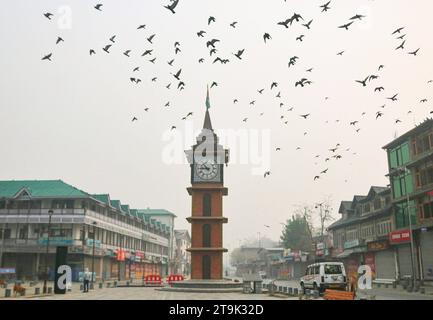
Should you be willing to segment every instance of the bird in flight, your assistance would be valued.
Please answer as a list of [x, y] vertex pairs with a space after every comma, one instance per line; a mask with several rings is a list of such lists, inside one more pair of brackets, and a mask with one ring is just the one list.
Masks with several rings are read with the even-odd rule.
[[149, 49], [151, 50], [145, 50], [145, 51], [141, 56], [151, 55], [151, 54], [153, 50], [154, 49]]
[[299, 116], [303, 118], [306, 119], [311, 115], [309, 114], [303, 114], [305, 115], [301, 115]]
[[89, 55], [96, 54], [96, 52], [92, 49], [89, 50]]
[[137, 30], [141, 29], [145, 29], [146, 25], [144, 24], [139, 26], [138, 26]]
[[330, 9], [329, 4], [330, 6], [331, 1], [328, 2], [320, 6], [321, 9], [322, 7], [322, 12], [326, 12]]
[[266, 41], [272, 39], [269, 33], [265, 33], [263, 36], [264, 41], [266, 44]]
[[377, 91], [380, 92], [384, 90], [384, 87], [376, 87], [374, 91], [377, 92]]
[[278, 85], [278, 83], [276, 82], [272, 82], [271, 86], [271, 90], [275, 87], [279, 86]]
[[406, 27], [401, 27], [397, 29], [390, 35], [393, 35], [397, 33], [401, 33], [401, 31]]
[[113, 35], [109, 40], [113, 43], [115, 43], [114, 38], [115, 40], [116, 35]]
[[264, 178], [265, 178], [271, 174], [271, 172], [270, 171], [266, 171], [264, 174]]
[[378, 72], [379, 71], [384, 68], [384, 65], [380, 65], [378, 68]]
[[320, 179], [320, 176], [315, 176], [314, 179], [314, 181]]
[[221, 41], [217, 39], [213, 39], [209, 41], [207, 41], [206, 45], [207, 49], [209, 46], [212, 46], [212, 48], [216, 48], [215, 47], [216, 42], [220, 42]]
[[167, 62], [171, 67], [172, 65], [175, 60], [173, 59]]
[[353, 23], [355, 21], [351, 21], [353, 22], [350, 22], [346, 24], [339, 26], [338, 28], [349, 30], [349, 28]]
[[383, 116], [383, 113], [379, 111], [376, 113], [376, 121], [379, 117]]
[[287, 19], [284, 21], [279, 22], [276, 24], [280, 25], [285, 26], [283, 27], [288, 28], [288, 24], [292, 22], [291, 18]]
[[345, 51], [342, 51], [336, 54], [342, 56], [343, 55]]
[[395, 96], [390, 97], [386, 98], [389, 100], [396, 101], [399, 100], [397, 98], [398, 94], [393, 95]]
[[104, 4], [98, 4], [94, 6], [95, 9], [99, 11], [102, 11], [101, 8], [103, 5]]
[[197, 36], [200, 37], [204, 37], [204, 34], [207, 32], [202, 30], [198, 32], [197, 31]]
[[156, 58], [152, 58], [154, 59], [152, 59], [148, 61], [154, 64], [156, 60]]
[[58, 37], [56, 41], [56, 45], [61, 42], [65, 40], [64, 39], [60, 37]]
[[132, 119], [132, 122], [139, 120], [134, 116]]
[[404, 47], [406, 40], [405, 40], [394, 50], [403, 49], [404, 49]]
[[51, 20], [51, 18], [53, 15], [54, 14], [48, 12], [43, 14], [47, 19]]
[[300, 36], [296, 38], [296, 42], [297, 41], [299, 40], [301, 43], [303, 41], [304, 35], [300, 35]]
[[44, 56], [41, 60], [46, 60], [53, 61], [51, 60], [52, 54], [52, 53], [49, 54]]
[[229, 25], [233, 28], [235, 28], [237, 23], [239, 22], [235, 21], [233, 22]]
[[241, 49], [243, 50], [238, 50], [238, 51], [237, 53], [233, 53], [233, 55], [235, 55], [238, 59], [242, 60], [242, 59], [241, 57], [244, 52], [245, 49]]
[[216, 21], [215, 17], [211, 16], [208, 18], [208, 24], [209, 26], [211, 22], [215, 22]]
[[128, 57], [130, 57], [129, 54], [131, 51], [132, 50], [126, 50], [123, 54]]
[[356, 14], [356, 15], [349, 19], [350, 20], [354, 20], [358, 19], [359, 20], [363, 20], [361, 19], [366, 17], [365, 16], [358, 14]]
[[172, 12], [174, 15], [175, 13], [174, 9], [175, 9], [179, 2], [179, 0], [173, 0], [171, 4], [164, 6], [166, 8]]
[[366, 83], [369, 78], [369, 75], [365, 80], [361, 81], [362, 80], [354, 80], [357, 82], [363, 85], [363, 87], [365, 87], [368, 85]]
[[408, 54], [416, 56], [418, 52], [420, 49], [419, 47], [418, 49], [412, 52], [409, 52]]
[[107, 53], [109, 53], [109, 50], [111, 46], [111, 44], [107, 45], [102, 49]]
[[148, 41], [152, 44], [154, 43], [152, 41], [155, 36], [155, 34], [151, 35], [148, 39], [147, 37], [147, 41]]
[[307, 24], [301, 24], [304, 26], [308, 29], [310, 29], [311, 24], [313, 21], [314, 20], [310, 20]]
[[176, 79], [180, 81], [180, 78], [179, 77], [181, 73], [182, 69], [178, 70], [179, 71], [175, 74], [172, 74]]
[[260, 94], [262, 94], [263, 93], [264, 89], [261, 89], [256, 91]]
[[425, 99], [423, 99], [419, 101], [421, 102], [419, 103], [425, 103], [429, 100]]
[[218, 86], [217, 82], [212, 82], [211, 86], [209, 87], [212, 88], [215, 86]]

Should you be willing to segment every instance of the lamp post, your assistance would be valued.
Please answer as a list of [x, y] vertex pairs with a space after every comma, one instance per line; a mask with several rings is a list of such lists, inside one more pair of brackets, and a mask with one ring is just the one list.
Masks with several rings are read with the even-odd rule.
[[97, 222], [93, 222], [93, 232], [92, 255], [92, 276], [91, 281], [92, 287], [93, 289], [94, 279], [94, 271], [95, 253], [95, 238], [96, 232], [95, 232]]
[[48, 264], [49, 245], [50, 237], [51, 218], [52, 218], [53, 211], [51, 208], [48, 212], [49, 218], [48, 226], [47, 239], [46, 249], [45, 262], [46, 269], [44, 282], [43, 287], [43, 293], [47, 293], [47, 285], [49, 269]]
[[[409, 211], [410, 205], [410, 198], [409, 193], [407, 189], [406, 176], [405, 177], [405, 184], [406, 198], [407, 204], [406, 209], [409, 222], [409, 234], [410, 238], [411, 258], [411, 272], [412, 270], [411, 288], [413, 289], [415, 285], [415, 276], [416, 278], [415, 271], [415, 267], [414, 244], [413, 239], [412, 224], [410, 210]], [[410, 174], [410, 170], [406, 167], [400, 170], [400, 173], [404, 173], [406, 175]]]

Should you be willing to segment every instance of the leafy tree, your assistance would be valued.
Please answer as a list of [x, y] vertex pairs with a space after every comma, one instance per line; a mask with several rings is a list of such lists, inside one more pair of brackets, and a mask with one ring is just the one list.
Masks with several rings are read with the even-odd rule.
[[291, 218], [287, 220], [282, 232], [282, 234], [280, 238], [282, 243], [285, 248], [289, 248], [293, 250], [310, 251], [312, 250], [312, 237], [311, 226], [308, 219], [309, 215], [309, 209], [306, 207], [304, 207], [304, 214], [296, 213]]

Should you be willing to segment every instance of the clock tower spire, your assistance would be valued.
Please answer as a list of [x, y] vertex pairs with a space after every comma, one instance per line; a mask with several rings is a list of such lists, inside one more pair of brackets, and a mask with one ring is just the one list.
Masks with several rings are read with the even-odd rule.
[[223, 280], [223, 253], [228, 251], [223, 246], [223, 224], [228, 222], [227, 218], [223, 216], [223, 196], [228, 195], [228, 190], [224, 185], [223, 173], [224, 165], [228, 163], [229, 157], [229, 151], [219, 144], [217, 135], [213, 130], [209, 113], [210, 103], [208, 89], [206, 101], [206, 110], [203, 128], [201, 132], [196, 139], [197, 143], [189, 150], [185, 151], [190, 166], [191, 174], [191, 186], [187, 190], [192, 200], [191, 216], [186, 219], [191, 225], [191, 247], [187, 250], [191, 252], [191, 279], [202, 279]]

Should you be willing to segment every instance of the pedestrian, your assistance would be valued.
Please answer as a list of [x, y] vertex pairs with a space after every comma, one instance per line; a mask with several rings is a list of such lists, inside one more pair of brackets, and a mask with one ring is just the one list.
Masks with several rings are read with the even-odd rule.
[[83, 293], [88, 292], [89, 292], [90, 275], [87, 267], [84, 272], [83, 279], [84, 284], [83, 289]]

